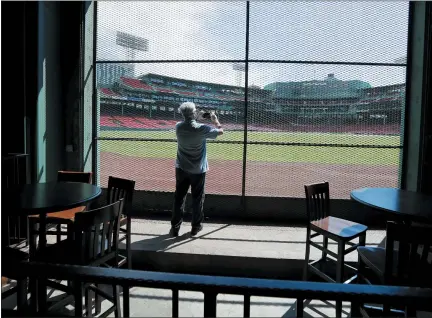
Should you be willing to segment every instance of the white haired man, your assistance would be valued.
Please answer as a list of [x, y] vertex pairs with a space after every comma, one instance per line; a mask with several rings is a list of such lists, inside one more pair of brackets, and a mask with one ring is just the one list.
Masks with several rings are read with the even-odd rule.
[[208, 165], [206, 147], [206, 139], [214, 139], [223, 134], [223, 130], [215, 113], [211, 112], [210, 118], [215, 127], [209, 125], [198, 123], [195, 118], [202, 117], [202, 114], [197, 114], [195, 103], [189, 102], [182, 103], [179, 109], [185, 120], [176, 124], [176, 133], [178, 146], [176, 164], [176, 186], [173, 211], [171, 223], [171, 235], [175, 237], [178, 236], [183, 217], [186, 196], [190, 186], [191, 188], [193, 217], [191, 235], [194, 236], [202, 230], [204, 217], [203, 208], [205, 194], [204, 190], [206, 173], [208, 170]]

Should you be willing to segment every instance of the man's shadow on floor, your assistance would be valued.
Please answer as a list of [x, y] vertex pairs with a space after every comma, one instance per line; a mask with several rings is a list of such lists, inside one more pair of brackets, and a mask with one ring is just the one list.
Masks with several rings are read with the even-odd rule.
[[[151, 251], [160, 252], [166, 251], [178, 246], [188, 243], [201, 238], [205, 236], [208, 236], [224, 229], [228, 228], [231, 224], [224, 224], [215, 229], [211, 229], [207, 231], [200, 232], [200, 234], [196, 236], [191, 236], [191, 232], [185, 232], [181, 235], [177, 237], [173, 237], [169, 234], [157, 235], [143, 234], [141, 235], [152, 236], [151, 238], [139, 240], [131, 243], [131, 250]], [[120, 249], [125, 249], [126, 245], [123, 243], [120, 247]]]
[[143, 239], [135, 242], [132, 242], [131, 247], [132, 250], [136, 249], [137, 250], [163, 251], [164, 251], [171, 246], [178, 243], [193, 239], [189, 233], [184, 233], [177, 237], [173, 237], [169, 234], [160, 235], [152, 237], [147, 239]]

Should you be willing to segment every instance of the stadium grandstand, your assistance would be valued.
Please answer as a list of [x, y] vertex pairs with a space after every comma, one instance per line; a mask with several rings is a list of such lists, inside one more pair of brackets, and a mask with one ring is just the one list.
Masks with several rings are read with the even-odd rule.
[[266, 85], [265, 88], [274, 91], [273, 101], [280, 112], [293, 121], [299, 123], [316, 122], [323, 119], [329, 121], [333, 119], [348, 121], [356, 116], [351, 110], [350, 106], [359, 100], [362, 89], [371, 88], [370, 84], [358, 80], [348, 81], [337, 80], [333, 74], [329, 74], [325, 80], [319, 81], [319, 80], [299, 82], [277, 82]]
[[398, 85], [393, 85], [370, 88], [364, 89], [360, 91], [361, 95], [359, 101], [351, 105], [351, 110], [357, 114], [357, 117], [365, 120], [369, 120], [374, 118], [378, 119], [382, 119], [383, 123], [396, 123], [400, 122], [402, 109], [404, 104], [405, 88], [405, 84], [396, 84]]
[[[378, 87], [373, 87], [368, 83], [358, 80], [345, 81], [339, 80], [332, 73], [323, 80], [318, 80], [299, 82], [277, 82], [266, 85], [262, 88], [255, 86], [248, 87], [248, 129], [253, 130], [282, 131], [317, 131], [328, 132], [345, 130], [349, 132], [363, 131], [366, 123], [372, 133], [399, 134], [398, 125], [403, 107], [405, 90], [405, 85], [401, 84]], [[100, 129], [171, 129], [180, 118], [177, 109], [180, 103], [192, 100], [198, 108], [214, 110], [219, 114], [227, 129], [238, 130], [243, 129], [245, 93], [244, 87], [233, 86], [188, 80], [149, 73], [135, 78], [122, 76], [113, 84], [99, 88], [100, 98]]]

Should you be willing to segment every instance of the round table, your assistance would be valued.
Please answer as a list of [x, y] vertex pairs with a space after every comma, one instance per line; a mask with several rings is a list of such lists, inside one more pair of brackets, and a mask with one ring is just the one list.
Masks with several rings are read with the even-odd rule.
[[364, 188], [351, 191], [351, 198], [360, 203], [386, 213], [388, 213], [390, 218], [397, 221], [408, 222], [421, 222], [432, 223], [432, 196], [410, 191], [393, 188]]
[[[56, 212], [69, 209], [83, 205], [95, 199], [101, 195], [101, 188], [92, 184], [69, 182], [49, 182], [47, 183], [41, 183], [24, 185], [10, 188], [5, 191], [8, 208], [7, 210], [17, 215], [40, 215], [40, 228], [46, 228], [46, 214], [52, 212]], [[43, 248], [46, 244], [46, 235], [45, 231], [41, 231], [40, 238], [40, 247]]]

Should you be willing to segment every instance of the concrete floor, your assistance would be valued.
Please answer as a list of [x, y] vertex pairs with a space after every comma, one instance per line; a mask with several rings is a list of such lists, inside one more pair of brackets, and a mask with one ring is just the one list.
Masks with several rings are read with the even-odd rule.
[[[209, 223], [204, 225], [204, 229], [195, 237], [190, 237], [190, 224], [183, 224], [178, 238], [171, 238], [168, 234], [171, 225], [166, 221], [144, 220], [135, 219], [132, 224], [132, 250], [153, 251], [169, 253], [200, 254], [207, 254], [229, 256], [237, 256], [263, 258], [294, 259], [303, 260], [305, 256], [305, 247], [306, 231], [305, 227], [283, 226], [262, 226], [236, 225], [225, 223]], [[382, 245], [385, 237], [385, 230], [368, 230], [365, 244], [373, 246]], [[321, 253], [318, 249], [311, 248], [311, 259], [317, 259]], [[346, 256], [347, 261], [357, 261], [357, 255], [354, 251]], [[336, 252], [337, 246], [335, 242], [329, 241], [329, 248]]]

